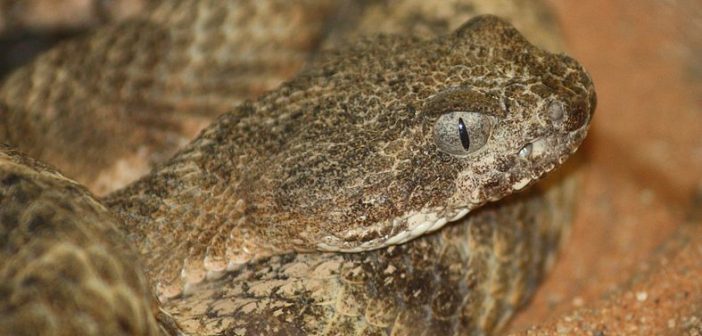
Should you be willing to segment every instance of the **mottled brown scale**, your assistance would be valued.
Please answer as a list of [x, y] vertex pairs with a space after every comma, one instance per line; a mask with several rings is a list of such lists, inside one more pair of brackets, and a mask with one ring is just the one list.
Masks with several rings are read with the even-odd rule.
[[[266, 325], [273, 326], [295, 317], [288, 327], [300, 333], [320, 334], [333, 328], [329, 334], [352, 334], [366, 330], [416, 333], [421, 330], [430, 335], [449, 330], [451, 334], [479, 334], [479, 330], [492, 329], [503, 323], [506, 316], [525, 300], [526, 296], [538, 282], [548, 258], [539, 248], [552, 248], [559, 240], [560, 230], [558, 222], [568, 218], [559, 218], [557, 214], [540, 211], [540, 207], [563, 196], [563, 192], [574, 186], [571, 179], [565, 189], [555, 189], [546, 194], [538, 189], [508, 200], [499, 206], [488, 206], [479, 210], [463, 223], [450, 226], [439, 232], [403, 245], [377, 251], [354, 254], [301, 254], [268, 259], [248, 265], [243, 269], [214, 282], [205, 283], [194, 295], [168, 302], [166, 307], [187, 325], [193, 325], [193, 329], [215, 333], [225, 330], [246, 330], [249, 334], [254, 330], [247, 320], [247, 316], [268, 316]], [[294, 283], [298, 291], [284, 293], [268, 279], [279, 278], [278, 265], [296, 265], [300, 272], [285, 272], [286, 284]], [[199, 305], [215, 293], [219, 296], [206, 306], [232, 306], [224, 316]], [[507, 225], [500, 220], [517, 214], [534, 225]], [[317, 277], [309, 268], [327, 267], [333, 266], [331, 276]], [[516, 248], [500, 252], [503, 262], [493, 264], [496, 252], [502, 249], [500, 239]], [[246, 298], [257, 298], [259, 304], [251, 312], [246, 306], [236, 307], [236, 302], [246, 302]], [[521, 263], [523, 282], [509, 275], [516, 266], [511, 263]], [[200, 310], [212, 311], [207, 320], [196, 321]], [[354, 276], [351, 270], [362, 269], [363, 277]], [[495, 301], [498, 309], [486, 309], [488, 303]], [[295, 314], [304, 310], [305, 319]], [[511, 228], [514, 234], [502, 235]], [[389, 321], [387, 325], [379, 325], [379, 321]], [[255, 295], [249, 288], [259, 288]], [[278, 313], [281, 303], [286, 309]], [[391, 308], [380, 310], [378, 305]], [[268, 293], [260, 292], [267, 287]]]
[[[165, 330], [157, 322], [159, 311], [140, 264], [134, 262], [135, 255], [123, 241], [117, 229], [116, 219], [83, 188], [46, 165], [30, 159], [6, 147], [2, 147], [0, 154], [0, 244], [0, 279], [0, 334], [7, 335], [43, 334], [62, 335], [90, 334], [98, 326], [104, 333], [118, 335], [156, 335]], [[56, 319], [69, 306], [73, 314], [80, 315], [79, 319]]]
[[[322, 35], [326, 17], [337, 7], [330, 1], [307, 1], [291, 3], [287, 1], [245, 2], [210, 0], [151, 1], [143, 11], [130, 9], [126, 23], [118, 22], [92, 33], [90, 37], [70, 41], [40, 56], [37, 61], [16, 71], [0, 85], [0, 103], [8, 108], [7, 124], [19, 126], [11, 133], [1, 134], [1, 140], [19, 147], [32, 156], [54, 163], [66, 173], [100, 194], [105, 194], [147, 173], [155, 162], [162, 162], [193, 137], [214, 117], [240, 103], [276, 86], [297, 72]], [[50, 8], [51, 4], [38, 1], [25, 10], [31, 13], [34, 8]], [[2, 17], [13, 13], [0, 11], [0, 33], [3, 29]], [[117, 1], [116, 7], [128, 6], [127, 1]], [[0, 6], [12, 6], [12, 1], [0, 1]], [[81, 156], [71, 155], [76, 148], [81, 148]], [[251, 38], [254, 32], [266, 38]], [[96, 6], [105, 6], [96, 0]]]
[[[296, 79], [248, 106], [224, 115], [188, 147], [157, 172], [107, 200], [120, 213], [129, 213], [125, 220], [133, 240], [158, 247], [146, 253], [163, 264], [162, 251], [166, 251], [165, 274], [158, 276], [174, 281], [185, 258], [205, 259], [205, 243], [227, 227], [232, 234], [221, 248], [210, 244], [211, 258], [221, 258], [226, 252], [233, 261], [290, 251], [374, 249], [384, 246], [388, 237], [413, 229], [407, 224], [393, 224], [392, 220], [415, 212], [426, 213], [437, 207], [448, 209], [473, 208], [489, 200], [495, 200], [521, 188], [555, 166], [583, 138], [588, 112], [570, 101], [589, 100], [591, 82], [571, 59], [538, 51], [510, 27], [494, 19], [472, 21], [452, 35], [430, 41], [382, 36], [326, 56]], [[489, 110], [501, 120], [493, 129], [493, 149], [485, 149], [467, 158], [451, 158], [438, 151], [430, 135], [436, 117], [448, 109], [484, 113]], [[564, 103], [570, 125], [580, 125], [580, 131], [560, 135], [557, 127], [543, 129], [530, 118], [553, 98]], [[500, 104], [504, 82], [528, 84], [540, 80], [561, 85], [548, 99], [531, 100], [531, 93], [510, 98], [515, 102], [508, 112]], [[495, 174], [495, 161], [516, 157], [518, 150], [530, 141], [543, 138], [550, 150], [540, 152], [539, 161], [520, 160], [506, 172]], [[581, 72], [576, 82], [566, 82], [550, 73], [536, 74], [545, 62], [564, 62], [572, 72]], [[235, 199], [214, 198], [226, 189], [232, 189], [231, 196], [245, 204], [243, 213], [217, 217], [211, 210]], [[398, 70], [408, 81], [421, 83], [429, 77], [432, 82], [419, 93], [391, 84]], [[388, 155], [382, 149], [388, 142], [404, 141], [402, 152], [410, 154], [407, 160]], [[496, 70], [484, 78], [474, 78], [471, 73], [472, 65], [491, 66]], [[192, 237], [181, 243], [173, 235], [168, 245], [149, 244], [150, 240], [162, 239], [172, 233]], [[157, 217], [165, 226], [154, 232], [143, 222]], [[515, 67], [512, 57], [527, 53], [542, 54], [527, 61], [519, 57]], [[185, 273], [195, 272], [201, 261], [188, 260]], [[164, 207], [166, 203], [198, 205], [198, 209]], [[405, 127], [395, 127], [386, 117], [390, 113], [395, 120], [406, 120]], [[237, 237], [243, 235], [254, 250], [244, 248]], [[421, 106], [419, 113], [408, 114], [407, 106]], [[386, 190], [410, 190], [410, 193], [390, 193]], [[447, 80], [449, 72], [463, 81]], [[471, 52], [477, 46], [490, 52]]]
[[[64, 178], [49, 175], [44, 189], [54, 191], [69, 203], [86, 199], [94, 209], [62, 207], [56, 212], [88, 233], [95, 230], [85, 214], [93, 210], [104, 224], [119, 229], [108, 237], [119, 250], [129, 245], [140, 258], [154, 293], [165, 300], [150, 312], [166, 333], [178, 328], [188, 333], [249, 335], [484, 334], [500, 328], [518, 307], [522, 306], [542, 277], [570, 214], [575, 182], [569, 177], [555, 177], [519, 195], [509, 196], [560, 164], [582, 141], [595, 103], [592, 83], [582, 68], [570, 58], [545, 52], [529, 44], [511, 25], [493, 17], [478, 17], [449, 34], [446, 30], [491, 5], [462, 6], [456, 0], [433, 4], [411, 1], [397, 2], [395, 15], [376, 30], [406, 34], [416, 27], [418, 37], [384, 35], [364, 38], [347, 46], [342, 41], [369, 29], [372, 16], [392, 10], [384, 1], [340, 6], [358, 11], [349, 17], [337, 16], [342, 28], [329, 32], [328, 44], [340, 47], [322, 54], [296, 78], [256, 100], [234, 107], [235, 103], [256, 91], [256, 83], [274, 86], [281, 72], [315, 46], [325, 11], [333, 11], [335, 4], [319, 4], [320, 14], [285, 3], [232, 7], [229, 2], [184, 1], [154, 2], [144, 16], [103, 28], [80, 40], [68, 42], [15, 74], [0, 89], [0, 104], [10, 123], [35, 134], [34, 143], [24, 144], [10, 127], [0, 135], [53, 162], [52, 155], [71, 169], [70, 152], [86, 145], [85, 159], [100, 172], [140, 144], [149, 147], [142, 157], [161, 162], [155, 152], [172, 150], [187, 137], [185, 129], [221, 111], [227, 111], [191, 143], [144, 178], [105, 199], [110, 211], [81, 189], [78, 200], [60, 186]], [[483, 113], [496, 119], [486, 147], [467, 156], [455, 156], [439, 151], [432, 132], [438, 117], [453, 112]], [[254, 55], [275, 55], [254, 64], [217, 58], [241, 51], [230, 48], [242, 37], [256, 46], [257, 39], [224, 33], [227, 22], [255, 28], [276, 12], [286, 13], [307, 32], [275, 37], [278, 30], [267, 30], [282, 45]], [[129, 257], [117, 254], [101, 255], [69, 274], [79, 291], [96, 276], [111, 286], [130, 283], [131, 294], [110, 297], [119, 306], [153, 303], [146, 286], [117, 278]], [[409, 219], [466, 207], [472, 213], [436, 232], [425, 235]], [[527, 26], [539, 11], [533, 2], [516, 1], [504, 10], [520, 8], [519, 24]], [[394, 246], [385, 246], [391, 236], [415, 231], [419, 238]], [[2, 172], [15, 170], [35, 178], [32, 160], [21, 165], [0, 167]], [[126, 131], [141, 134], [133, 143], [115, 144], [110, 139], [125, 137]], [[277, 63], [279, 50], [291, 50], [295, 60]], [[87, 307], [87, 311], [118, 321], [123, 321], [98, 307]], [[81, 261], [71, 255], [57, 260], [62, 266]], [[562, 118], [552, 119], [554, 103], [562, 108]], [[542, 43], [552, 47], [558, 43], [537, 33]], [[54, 118], [80, 119], [76, 124], [55, 122]], [[534, 147], [525, 157], [519, 154], [527, 144]], [[75, 161], [76, 172], [85, 169], [85, 163]], [[355, 253], [330, 253], [321, 251], [339, 249]], [[420, 12], [435, 13], [416, 21]], [[48, 243], [62, 244], [61, 235]], [[146, 132], [156, 125], [161, 133]], [[21, 316], [11, 320], [26, 323]]]

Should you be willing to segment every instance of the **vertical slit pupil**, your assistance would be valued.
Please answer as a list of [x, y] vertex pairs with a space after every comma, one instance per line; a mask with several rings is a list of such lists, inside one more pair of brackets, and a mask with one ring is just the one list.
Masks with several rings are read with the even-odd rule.
[[465, 150], [469, 150], [470, 146], [470, 140], [467, 128], [466, 127], [462, 118], [458, 118], [458, 126], [459, 136], [462, 145]]

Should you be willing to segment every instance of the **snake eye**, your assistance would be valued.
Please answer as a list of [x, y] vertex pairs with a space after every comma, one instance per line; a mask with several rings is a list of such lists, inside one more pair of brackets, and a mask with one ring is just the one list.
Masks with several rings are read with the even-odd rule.
[[460, 156], [464, 156], [476, 151], [485, 145], [491, 133], [493, 122], [493, 117], [477, 112], [449, 112], [439, 117], [434, 127], [434, 136], [435, 142], [439, 150], [451, 155]]

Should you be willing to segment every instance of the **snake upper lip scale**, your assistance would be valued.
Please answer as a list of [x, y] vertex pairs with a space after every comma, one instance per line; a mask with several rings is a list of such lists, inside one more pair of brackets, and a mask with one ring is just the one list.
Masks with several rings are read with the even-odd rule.
[[[447, 276], [439, 282], [434, 274], [424, 275], [427, 284], [454, 285], [457, 292], [497, 293], [484, 299], [486, 314], [522, 303], [525, 283], [533, 284], [539, 273], [531, 273], [527, 266], [544, 267], [541, 243], [551, 249], [558, 231], [541, 222], [529, 233], [526, 222], [512, 221], [517, 233], [505, 233], [489, 219], [522, 210], [534, 223], [542, 218], [523, 203], [509, 203], [502, 212], [472, 214], [527, 187], [564, 162], [584, 140], [597, 101], [592, 82], [585, 70], [570, 57], [543, 51], [530, 44], [508, 23], [491, 15], [472, 19], [452, 33], [429, 40], [398, 36], [377, 36], [320, 56], [311, 67], [276, 90], [225, 113], [179, 153], [144, 178], [102, 200], [143, 261], [146, 274], [164, 304], [176, 304], [206, 296], [209, 302], [197, 301], [192, 310], [216, 301], [223, 306], [201, 314], [212, 317], [232, 307], [220, 300], [229, 289], [261, 304], [255, 308], [236, 308], [249, 313], [267, 305], [268, 291], [299, 292], [286, 286], [300, 286], [305, 295], [326, 295], [317, 281], [330, 278], [324, 267], [352, 264], [358, 266], [337, 276], [346, 278], [329, 286], [358, 301], [364, 294], [351, 294], [351, 285], [365, 281], [353, 277], [363, 265], [383, 274], [416, 270], [369, 286], [396, 286], [410, 293], [400, 299], [385, 300], [402, 307], [412, 300], [427, 300], [437, 321], [456, 317], [447, 312], [471, 305], [465, 300], [450, 307], [441, 304], [453, 301], [446, 290], [424, 291], [418, 274], [432, 267], [419, 267], [428, 259], [460, 266], [444, 272], [458, 272], [469, 262], [474, 275], [461, 274], [462, 282]], [[248, 278], [252, 281], [267, 277], [281, 282], [299, 275], [297, 270], [274, 268], [292, 261], [317, 277], [300, 283], [250, 288], [248, 284], [227, 284], [222, 276], [239, 277], [256, 273], [262, 259], [270, 261], [269, 273]], [[509, 249], [510, 234], [530, 236], [515, 247], [527, 260], [508, 260], [512, 268], [528, 269], [506, 281], [501, 275], [506, 267], [498, 257]], [[464, 314], [475, 318], [482, 331], [503, 323], [491, 316]], [[498, 284], [517, 289], [511, 298], [500, 297], [501, 288], [477, 289], [484, 284]], [[418, 253], [392, 265], [394, 248], [410, 253]], [[428, 237], [452, 221], [469, 222], [473, 217], [479, 223], [469, 227], [450, 226]], [[347, 301], [334, 303], [351, 316], [360, 316]], [[207, 292], [215, 282], [222, 285], [220, 294]], [[93, 211], [108, 211], [96, 202], [88, 202]], [[381, 329], [384, 322], [365, 317]], [[451, 248], [461, 245], [464, 252], [451, 252]], [[319, 252], [351, 252], [346, 254], [324, 254]]]

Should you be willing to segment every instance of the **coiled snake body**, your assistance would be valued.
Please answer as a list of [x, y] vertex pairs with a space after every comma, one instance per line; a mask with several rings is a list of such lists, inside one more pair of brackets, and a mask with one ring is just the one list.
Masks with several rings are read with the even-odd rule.
[[[569, 217], [574, 185], [570, 178], [556, 178], [513, 196], [564, 161], [583, 141], [595, 103], [593, 85], [581, 66], [567, 56], [548, 53], [529, 44], [510, 24], [491, 15], [472, 19], [451, 33], [428, 40], [407, 36], [375, 36], [323, 54], [294, 79], [254, 101], [232, 107], [176, 155], [133, 184], [100, 200], [50, 167], [6, 146], [0, 156], [0, 241], [2, 245], [0, 331], [9, 334], [173, 334], [177, 333], [251, 335], [484, 334], [498, 328], [523, 304], [540, 279]], [[206, 63], [176, 74], [165, 70], [178, 66], [178, 51], [189, 46], [180, 62], [200, 58], [196, 41], [179, 40], [178, 8], [184, 1], [157, 6], [152, 17], [173, 20], [170, 32], [150, 21], [132, 21], [107, 27], [86, 38], [60, 47], [6, 80], [1, 93], [5, 140], [22, 148], [22, 138], [12, 124], [49, 138], [32, 120], [62, 118], [61, 106], [78, 106], [81, 96], [103, 95], [84, 113], [152, 113], [160, 117], [200, 108], [218, 110], [217, 94], [175, 101], [165, 91], [183, 99], [179, 86], [195, 85], [187, 80], [208, 74]], [[96, 87], [84, 87], [78, 65], [103, 63], [125, 71], [104, 70]], [[53, 78], [67, 87], [43, 91], [42, 77], [49, 67], [59, 68]], [[88, 49], [83, 60], [68, 61], [60, 56]], [[74, 102], [53, 108], [41, 105], [54, 100]], [[135, 51], [139, 45], [152, 46], [146, 55]], [[209, 7], [210, 17], [220, 12]]]

